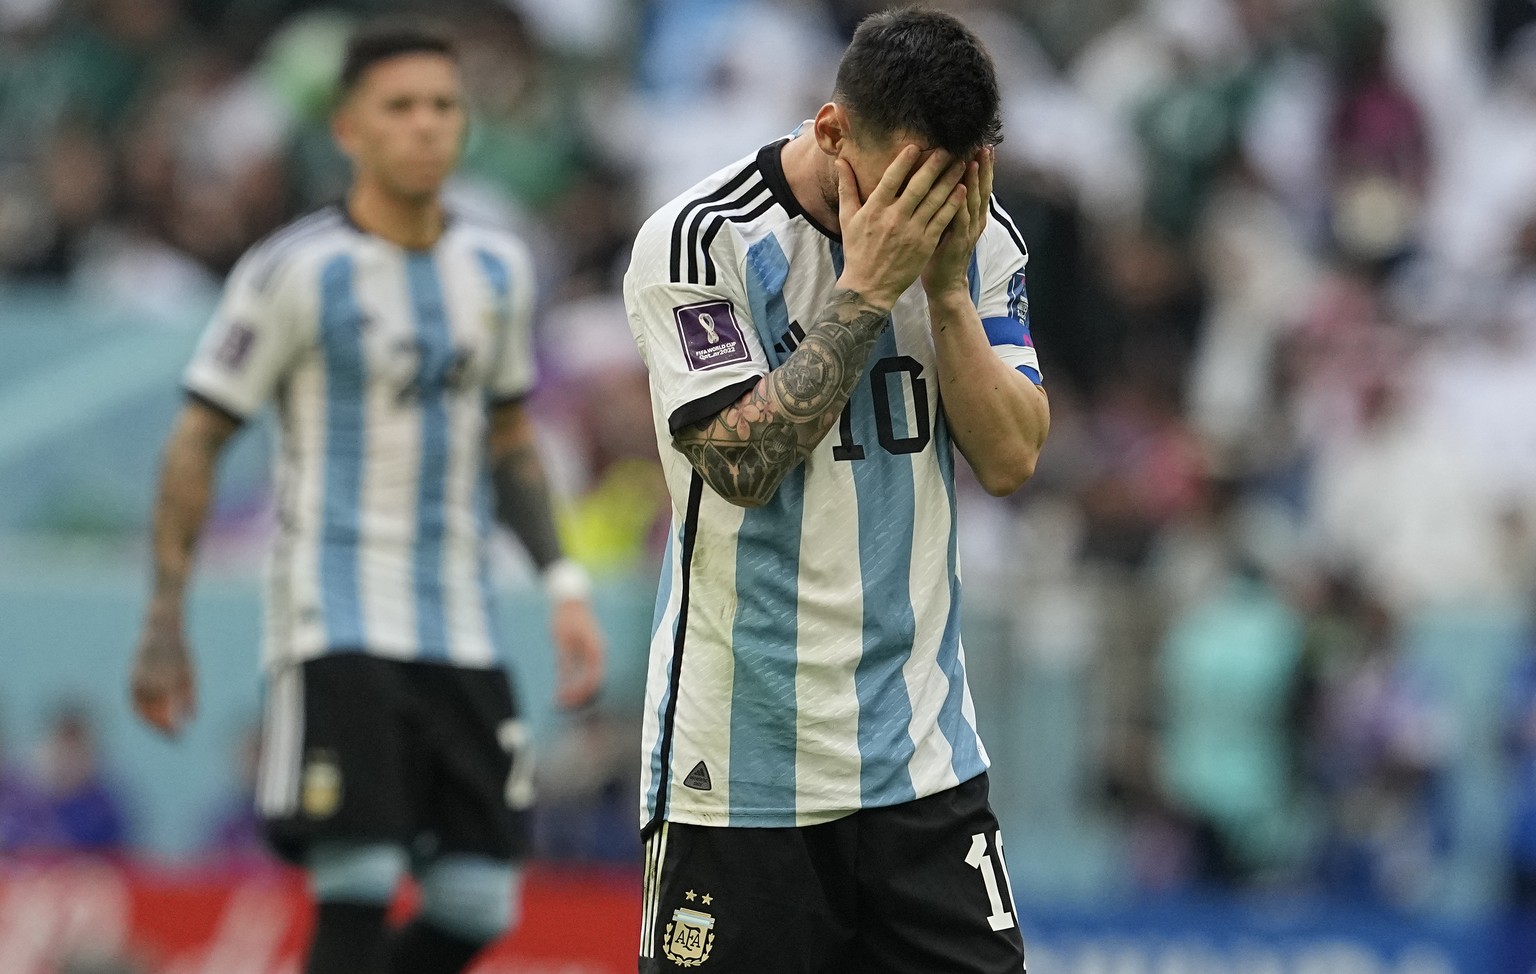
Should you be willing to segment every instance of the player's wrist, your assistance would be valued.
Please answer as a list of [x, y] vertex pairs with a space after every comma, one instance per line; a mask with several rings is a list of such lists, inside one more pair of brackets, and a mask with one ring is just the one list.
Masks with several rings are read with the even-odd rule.
[[586, 601], [590, 598], [591, 586], [590, 576], [582, 566], [570, 558], [560, 558], [546, 566], [540, 574], [546, 594], [551, 603], [557, 603], [574, 600]]
[[838, 278], [835, 286], [839, 290], [853, 294], [860, 303], [883, 314], [889, 314], [900, 296], [900, 292], [893, 292], [861, 280], [855, 275], [845, 273]]
[[952, 314], [962, 314], [975, 308], [968, 282], [962, 279], [959, 283], [930, 282], [925, 281], [924, 285], [930, 311], [933, 317], [945, 317]]

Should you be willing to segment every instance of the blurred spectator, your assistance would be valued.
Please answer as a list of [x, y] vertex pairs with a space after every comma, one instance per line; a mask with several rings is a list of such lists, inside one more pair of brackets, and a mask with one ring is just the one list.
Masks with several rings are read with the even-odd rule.
[[41, 750], [39, 765], [42, 796], [51, 825], [49, 842], [61, 851], [100, 853], [118, 853], [126, 851], [130, 835], [125, 803], [120, 790], [101, 767], [95, 724], [87, 711], [67, 703], [53, 717]]
[[203, 854], [209, 861], [231, 868], [257, 868], [277, 865], [269, 851], [264, 838], [263, 823], [256, 804], [256, 789], [261, 747], [260, 723], [245, 727], [236, 737], [231, 766], [235, 776], [234, 787], [212, 812]]
[[44, 844], [49, 836], [48, 812], [38, 787], [24, 769], [11, 760], [5, 749], [5, 738], [0, 734], [0, 856], [10, 855], [36, 848]]
[[1441, 881], [1440, 860], [1446, 850], [1450, 824], [1443, 794], [1443, 776], [1452, 752], [1452, 730], [1444, 707], [1426, 678], [1403, 655], [1397, 626], [1386, 607], [1373, 599], [1346, 596], [1333, 604], [1342, 630], [1316, 647], [1328, 655], [1316, 660], [1318, 682], [1312, 752], [1326, 805], [1327, 822], [1319, 860], [1319, 876], [1327, 889], [1348, 898], [1404, 906], [1422, 905]]
[[1290, 766], [1294, 747], [1288, 716], [1301, 656], [1302, 621], [1270, 583], [1257, 572], [1240, 564], [1235, 551], [1224, 586], [1174, 620], [1167, 637], [1161, 668], [1164, 699], [1164, 723], [1160, 755], [1165, 793], [1194, 826], [1196, 878], [1217, 885], [1240, 884], [1286, 866], [1300, 842]]
[[633, 759], [633, 741], [638, 738], [638, 727], [599, 706], [574, 714], [563, 726], [561, 736], [540, 756], [536, 781], [537, 802], [534, 812], [534, 843], [537, 856], [564, 862], [638, 862], [641, 849], [633, 819], [639, 802], [638, 778]]

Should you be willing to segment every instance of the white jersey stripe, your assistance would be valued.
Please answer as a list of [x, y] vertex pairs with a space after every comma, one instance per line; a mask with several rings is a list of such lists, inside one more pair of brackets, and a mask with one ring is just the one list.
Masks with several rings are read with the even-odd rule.
[[661, 763], [663, 742], [662, 728], [672, 692], [669, 678], [672, 649], [676, 642], [679, 619], [677, 612], [676, 598], [682, 591], [674, 576], [682, 559], [675, 553], [681, 542], [678, 528], [674, 523], [669, 530], [659, 580], [659, 586], [650, 642], [648, 684], [664, 686], [655, 707], [647, 707], [643, 720], [642, 740], [653, 742], [646, 752], [642, 773], [642, 821], [650, 821], [658, 806], [659, 789], [666, 775]]

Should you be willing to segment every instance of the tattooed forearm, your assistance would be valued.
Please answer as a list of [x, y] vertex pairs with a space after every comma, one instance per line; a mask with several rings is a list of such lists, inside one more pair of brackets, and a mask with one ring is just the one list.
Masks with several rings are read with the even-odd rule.
[[872, 305], [852, 290], [837, 290], [796, 351], [739, 400], [708, 421], [678, 432], [673, 442], [705, 480], [724, 498], [741, 506], [759, 506], [769, 501], [788, 471], [809, 456], [835, 422], [861, 375], [872, 347], [888, 322], [888, 312]]
[[541, 570], [561, 558], [561, 549], [552, 510], [549, 487], [535, 446], [528, 442], [517, 444], [492, 458], [491, 471], [497, 518], [515, 533], [524, 545], [536, 567]]
[[234, 420], [195, 403], [184, 409], [165, 447], [157, 498], [153, 516], [154, 600], [165, 609], [178, 609], [191, 570], [195, 550], [212, 494], [217, 460], [223, 447], [239, 426]]

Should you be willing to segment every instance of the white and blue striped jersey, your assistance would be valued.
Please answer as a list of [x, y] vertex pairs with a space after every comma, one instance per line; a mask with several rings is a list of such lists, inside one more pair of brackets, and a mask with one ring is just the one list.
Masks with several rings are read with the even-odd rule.
[[359, 230], [337, 205], [295, 222], [247, 252], [232, 273], [219, 306], [184, 377], [189, 394], [243, 420], [274, 399], [279, 420], [278, 533], [269, 569], [264, 658], [269, 665], [343, 651], [481, 667], [499, 663], [492, 630], [486, 546], [490, 522], [484, 448], [488, 404], [525, 396], [534, 381], [530, 328], [533, 280], [530, 257], [521, 242], [503, 231], [454, 215], [432, 250], [408, 250]]
[[[982, 773], [988, 762], [976, 729], [959, 632], [960, 594], [953, 449], [944, 416], [925, 294], [917, 283], [901, 297], [840, 422], [762, 508], [742, 509], [717, 496], [671, 444], [673, 432], [726, 406], [788, 357], [828, 303], [843, 261], [837, 236], [815, 224], [796, 202], [782, 172], [779, 142], [715, 174], [653, 214], [638, 235], [624, 290], [631, 331], [649, 369], [656, 431], [674, 509], [652, 632], [644, 729], [642, 818], [714, 826], [774, 827], [811, 824], [936, 793]], [[971, 263], [972, 293], [995, 353], [1038, 383], [1040, 369], [1028, 332], [1024, 243], [1006, 213], [992, 200], [989, 222]]]

